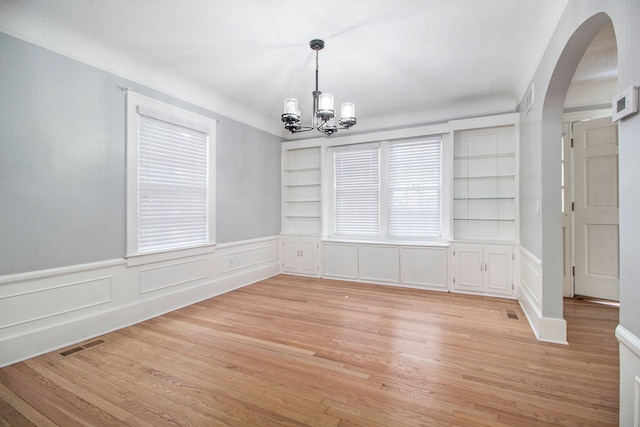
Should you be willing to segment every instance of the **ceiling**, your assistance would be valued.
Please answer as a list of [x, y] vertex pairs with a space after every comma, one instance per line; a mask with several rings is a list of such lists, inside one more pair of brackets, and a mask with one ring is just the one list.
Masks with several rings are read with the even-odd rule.
[[376, 129], [433, 122], [448, 119], [515, 111], [526, 89], [568, 0], [324, 0], [319, 2], [293, 0], [0, 0], [0, 31], [10, 34], [176, 96], [237, 120], [286, 137], [280, 119], [283, 97], [299, 98], [303, 120], [310, 121], [311, 92], [314, 88], [315, 56], [308, 43], [316, 37], [325, 40], [326, 46], [320, 53], [320, 91], [334, 93], [337, 105], [345, 101], [356, 102], [358, 125], [351, 131]]

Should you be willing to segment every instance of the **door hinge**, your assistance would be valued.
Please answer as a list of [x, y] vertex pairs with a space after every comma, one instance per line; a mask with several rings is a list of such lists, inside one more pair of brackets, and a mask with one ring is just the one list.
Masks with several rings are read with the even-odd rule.
[[513, 282], [512, 284], [512, 290], [514, 290], [514, 287], [515, 289]]
[[455, 276], [453, 279], [453, 284], [457, 283], [456, 282]]
[[572, 275], [575, 276], [575, 266], [573, 266], [572, 269]]
[[453, 251], [453, 256], [457, 255], [456, 254], [456, 252], [454, 249]]
[[571, 211], [573, 212], [575, 209], [575, 202], [572, 202], [571, 205]]
[[574, 138], [571, 138], [570, 143], [570, 147], [573, 148], [574, 146]]

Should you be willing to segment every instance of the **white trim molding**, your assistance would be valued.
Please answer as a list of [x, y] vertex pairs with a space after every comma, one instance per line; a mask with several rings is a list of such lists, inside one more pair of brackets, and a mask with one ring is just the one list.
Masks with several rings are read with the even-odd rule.
[[525, 314], [534, 333], [537, 339], [541, 341], [567, 345], [566, 322], [563, 318], [555, 318], [543, 317], [541, 310], [542, 274], [542, 264], [540, 260], [527, 250], [521, 247], [520, 277], [521, 281], [518, 290], [518, 301]]
[[174, 258], [137, 265], [128, 265], [124, 259], [114, 260], [0, 277], [0, 341], [0, 367], [5, 366], [111, 332], [279, 274], [279, 236], [222, 244], [211, 253], [177, 254]]
[[640, 358], [640, 338], [635, 335], [621, 325], [617, 325], [615, 332], [615, 335], [619, 342], [624, 345], [633, 352], [634, 352], [636, 356]]

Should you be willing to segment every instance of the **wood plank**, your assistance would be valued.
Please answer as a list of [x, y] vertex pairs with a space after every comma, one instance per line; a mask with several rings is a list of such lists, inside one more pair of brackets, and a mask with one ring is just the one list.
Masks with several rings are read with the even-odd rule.
[[[94, 425], [115, 424], [147, 427], [151, 425], [312, 425], [317, 426], [382, 425], [485, 426], [520, 425], [618, 425], [619, 357], [614, 331], [618, 321], [618, 308], [582, 300], [565, 300], [564, 307], [568, 328], [569, 346], [537, 342], [517, 302], [511, 300], [280, 275], [98, 338], [105, 342], [63, 357], [58, 351], [0, 369], [0, 425]], [[509, 318], [507, 310], [519, 317]]]

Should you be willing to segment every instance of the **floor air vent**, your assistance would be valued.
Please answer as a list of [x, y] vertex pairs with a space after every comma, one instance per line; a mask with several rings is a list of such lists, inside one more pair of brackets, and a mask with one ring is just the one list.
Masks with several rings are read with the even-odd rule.
[[64, 351], [60, 353], [63, 356], [67, 356], [78, 352], [95, 346], [104, 343], [104, 341], [102, 340], [96, 340], [71, 349], [67, 350]]
[[509, 309], [505, 309], [507, 318], [517, 320], [519, 320], [519, 318], [515, 310]]

